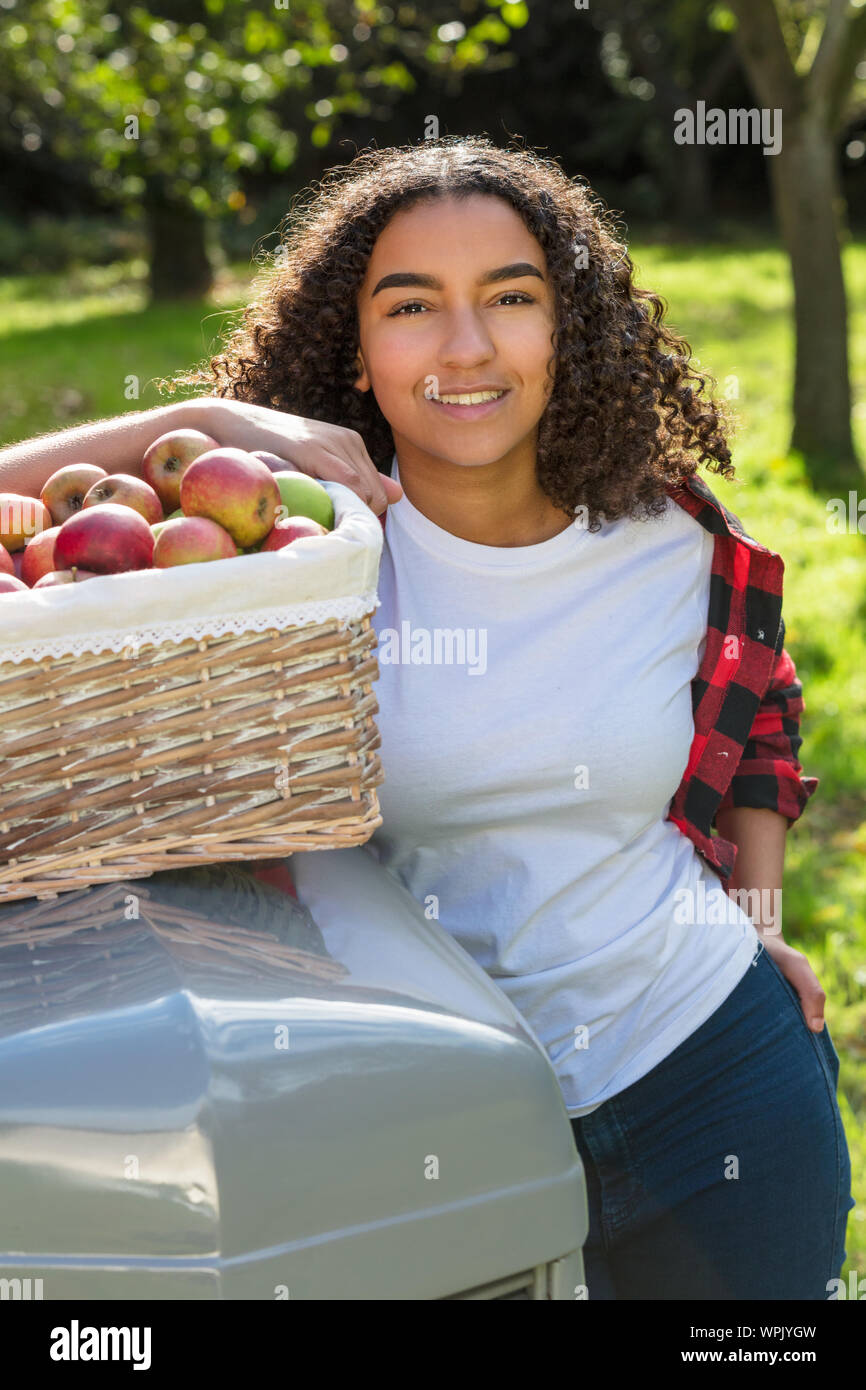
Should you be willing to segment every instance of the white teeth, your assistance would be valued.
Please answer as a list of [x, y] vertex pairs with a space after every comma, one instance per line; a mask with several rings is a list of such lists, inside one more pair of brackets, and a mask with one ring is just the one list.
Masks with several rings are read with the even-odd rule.
[[484, 391], [475, 393], [460, 395], [434, 395], [433, 399], [445, 403], [459, 405], [472, 405], [498, 399], [503, 395], [505, 391]]

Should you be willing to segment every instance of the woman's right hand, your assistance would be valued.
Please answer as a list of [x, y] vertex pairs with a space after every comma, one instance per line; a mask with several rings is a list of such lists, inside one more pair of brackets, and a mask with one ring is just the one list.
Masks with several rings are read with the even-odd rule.
[[380, 473], [370, 457], [359, 433], [349, 428], [285, 413], [274, 409], [231, 399], [204, 397], [186, 403], [201, 411], [202, 421], [199, 427], [217, 439], [221, 445], [253, 451], [267, 451], [285, 459], [299, 471], [317, 479], [341, 483], [348, 487], [378, 515], [404, 495], [399, 482]]

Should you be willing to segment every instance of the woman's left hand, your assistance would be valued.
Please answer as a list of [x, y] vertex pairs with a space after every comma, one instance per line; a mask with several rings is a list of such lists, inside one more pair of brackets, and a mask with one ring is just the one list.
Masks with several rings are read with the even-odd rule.
[[761, 941], [787, 980], [798, 994], [806, 1021], [811, 1030], [818, 1033], [824, 1028], [824, 1010], [826, 995], [806, 956], [801, 952], [787, 943], [777, 934], [759, 933]]

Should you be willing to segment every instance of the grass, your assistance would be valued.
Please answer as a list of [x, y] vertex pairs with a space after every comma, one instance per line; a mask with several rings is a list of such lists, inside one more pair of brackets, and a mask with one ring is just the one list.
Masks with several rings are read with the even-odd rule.
[[[849, 1217], [846, 1270], [866, 1271], [866, 797], [866, 536], [828, 531], [827, 496], [816, 494], [807, 481], [801, 459], [787, 452], [793, 355], [790, 278], [784, 255], [771, 241], [752, 238], [736, 247], [631, 244], [639, 282], [660, 292], [669, 302], [668, 318], [733, 401], [741, 422], [733, 448], [739, 484], [702, 471], [714, 493], [740, 516], [748, 532], [784, 557], [786, 641], [805, 688], [801, 757], [806, 773], [820, 777], [820, 787], [788, 837], [784, 899], [785, 938], [806, 952], [828, 996], [826, 1016], [841, 1059], [840, 1102], [852, 1160], [855, 1207]], [[242, 303], [249, 274], [242, 266], [223, 273], [212, 303], [147, 307], [142, 264], [85, 269], [72, 276], [0, 278], [0, 443], [14, 442], [76, 422], [163, 403], [153, 379], [192, 364], [213, 349], [228, 315]], [[866, 243], [846, 248], [856, 436], [861, 458], [866, 459]], [[130, 377], [138, 380], [139, 396], [126, 396]]]

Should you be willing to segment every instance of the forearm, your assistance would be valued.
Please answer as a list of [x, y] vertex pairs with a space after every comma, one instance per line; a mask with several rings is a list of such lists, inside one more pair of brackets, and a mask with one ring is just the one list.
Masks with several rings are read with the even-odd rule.
[[141, 412], [132, 412], [109, 419], [90, 422], [54, 433], [27, 440], [0, 450], [0, 492], [10, 492], [37, 497], [47, 479], [58, 469], [72, 463], [85, 462], [99, 466], [109, 473], [129, 473], [140, 477], [142, 457], [150, 444], [161, 435], [177, 428], [198, 428], [207, 432], [205, 421], [214, 402], [201, 397], [192, 400], [176, 402]]
[[740, 891], [739, 903], [752, 919], [758, 932], [781, 936], [782, 929], [781, 896], [788, 818], [766, 808], [746, 807], [733, 807], [717, 813], [715, 822], [719, 835], [737, 845], [738, 850], [735, 867], [728, 882], [729, 895]]

